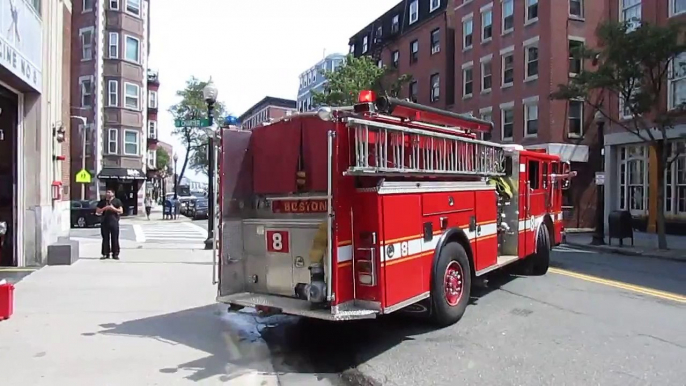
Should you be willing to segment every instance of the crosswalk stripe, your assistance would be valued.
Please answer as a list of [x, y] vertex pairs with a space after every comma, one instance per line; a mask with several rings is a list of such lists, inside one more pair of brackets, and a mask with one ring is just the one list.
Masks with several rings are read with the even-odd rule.
[[189, 242], [201, 242], [205, 240], [207, 236], [207, 232], [202, 227], [184, 222], [185, 223], [157, 224], [141, 225], [141, 232], [145, 241], [162, 242], [180, 242], [184, 243]]

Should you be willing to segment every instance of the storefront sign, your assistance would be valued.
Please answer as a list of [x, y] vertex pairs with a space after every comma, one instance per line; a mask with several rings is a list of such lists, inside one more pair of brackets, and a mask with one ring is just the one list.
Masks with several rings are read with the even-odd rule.
[[0, 0], [0, 64], [38, 92], [42, 91], [42, 23], [35, 10], [25, 0]]
[[282, 201], [274, 201], [272, 204], [272, 209], [274, 213], [327, 213], [327, 200], [304, 200], [294, 201], [284, 200]]

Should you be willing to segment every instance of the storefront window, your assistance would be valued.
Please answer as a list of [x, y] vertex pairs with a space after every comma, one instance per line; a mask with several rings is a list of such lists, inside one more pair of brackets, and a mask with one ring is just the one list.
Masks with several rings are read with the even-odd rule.
[[620, 197], [619, 208], [622, 210], [628, 210], [635, 214], [643, 215], [647, 213], [646, 209], [647, 203], [647, 150], [645, 146], [638, 145], [621, 147], [619, 153], [619, 191]]
[[681, 140], [680, 142], [672, 143], [671, 154], [678, 154], [670, 166], [665, 172], [665, 213], [675, 215], [686, 214], [686, 155], [684, 147], [685, 143]]

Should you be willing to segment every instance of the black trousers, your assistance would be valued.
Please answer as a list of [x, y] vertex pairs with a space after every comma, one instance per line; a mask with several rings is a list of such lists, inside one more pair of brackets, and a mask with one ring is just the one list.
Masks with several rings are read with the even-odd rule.
[[101, 251], [103, 256], [108, 256], [110, 253], [114, 256], [118, 256], [120, 252], [119, 239], [119, 223], [110, 223], [104, 222], [101, 224], [102, 246]]

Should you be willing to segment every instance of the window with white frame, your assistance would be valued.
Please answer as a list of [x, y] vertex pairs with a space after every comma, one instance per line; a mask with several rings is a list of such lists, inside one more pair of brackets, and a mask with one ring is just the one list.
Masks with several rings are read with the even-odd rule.
[[417, 21], [419, 17], [419, 7], [418, 0], [415, 0], [410, 3], [409, 12], [409, 24], [414, 24], [412, 23], [418, 22]]
[[93, 107], [93, 76], [84, 76], [79, 78], [79, 82], [81, 94], [81, 108]]
[[93, 47], [94, 27], [86, 27], [79, 30], [79, 34], [81, 42], [82, 52], [82, 56], [81, 61], [88, 61], [93, 59]]
[[109, 35], [109, 45], [108, 54], [110, 59], [117, 59], [119, 56], [119, 33], [115, 32], [110, 32]]
[[397, 68], [399, 64], [399, 50], [395, 50], [392, 54], [392, 63], [393, 67]]
[[620, 118], [625, 119], [629, 119], [633, 117], [631, 106], [632, 102], [639, 91], [640, 93], [640, 85], [639, 80], [633, 80], [633, 82], [626, 85], [626, 91], [628, 95], [624, 95], [623, 93], [618, 93], [619, 106]]
[[125, 107], [129, 109], [140, 110], [140, 88], [138, 85], [130, 83], [125, 83]]
[[481, 65], [481, 93], [485, 93], [489, 92], [492, 88], [492, 59], [482, 60]]
[[125, 155], [132, 155], [136, 156], [140, 154], [139, 151], [139, 143], [140, 145], [139, 136], [139, 132], [134, 130], [124, 130], [124, 137], [123, 150]]
[[134, 37], [130, 36], [126, 36], [125, 59], [132, 62], [140, 63], [140, 40]]
[[501, 106], [501, 139], [504, 141], [513, 141], [514, 125], [514, 107], [512, 103]]
[[149, 120], [148, 123], [148, 138], [157, 139], [157, 121], [151, 120]]
[[583, 136], [583, 125], [584, 101], [570, 100], [568, 107], [568, 119], [569, 137], [573, 137], [578, 138]]
[[364, 36], [363, 38], [362, 47], [362, 52], [363, 54], [367, 52], [368, 48], [368, 36]]
[[118, 150], [119, 136], [118, 129], [114, 128], [110, 128], [108, 131], [107, 144], [107, 148], [108, 154], [118, 154]]
[[82, 13], [94, 11], [93, 10], [94, 0], [83, 0], [82, 4]]
[[533, 137], [537, 136], [538, 130], [538, 100], [533, 100], [531, 101], [525, 101], [524, 106], [524, 126], [525, 131], [524, 133], [525, 137]]
[[666, 214], [677, 215], [682, 215], [686, 214], [686, 153], [684, 148], [686, 144], [683, 140], [669, 143], [671, 154], [678, 154], [670, 166], [665, 172], [665, 192], [664, 207]]
[[156, 109], [158, 108], [158, 104], [157, 99], [158, 95], [157, 91], [150, 90], [149, 93], [148, 107], [152, 109]]
[[514, 79], [514, 53], [511, 51], [503, 54], [502, 57], [502, 87], [508, 87], [513, 85]]
[[473, 44], [473, 18], [469, 17], [462, 21], [463, 25], [463, 49], [470, 49]]
[[437, 53], [440, 52], [440, 30], [441, 29], [437, 28], [432, 31], [431, 32], [431, 53], [432, 55]]
[[502, 33], [505, 34], [512, 31], [514, 28], [514, 0], [502, 0]]
[[392, 19], [391, 29], [391, 33], [397, 33], [399, 30], [399, 15], [394, 15]]
[[378, 26], [375, 33], [375, 38], [381, 38], [383, 34], [383, 28], [382, 26]]
[[463, 76], [463, 98], [467, 98], [472, 97], [473, 93], [473, 66], [469, 65], [462, 68]]
[[148, 150], [147, 153], [147, 163], [148, 167], [152, 169], [156, 169], [156, 151], [154, 150]]
[[418, 81], [414, 80], [410, 82], [409, 87], [409, 94], [410, 100], [416, 103], [417, 102], [418, 88]]
[[620, 0], [620, 21], [628, 22], [628, 33], [634, 30], [640, 26], [642, 17], [642, 0]]
[[583, 59], [579, 56], [579, 51], [583, 49], [584, 43], [583, 41], [574, 39], [569, 39], [568, 44], [569, 68], [569, 72], [570, 76], [574, 76], [579, 74], [583, 69]]
[[430, 80], [430, 98], [431, 102], [435, 102], [439, 100], [440, 96], [440, 77], [438, 73], [436, 73], [431, 75]]
[[384, 60], [380, 59], [378, 60], [377, 61], [377, 67], [379, 68], [383, 68], [383, 61]]
[[418, 61], [418, 47], [419, 43], [418, 40], [415, 40], [410, 43], [410, 63], [413, 63]]
[[525, 51], [525, 61], [526, 65], [525, 74], [525, 80], [537, 79], [539, 71], [539, 55], [538, 42], [536, 42], [529, 44], [524, 47]]
[[430, 12], [432, 12], [439, 8], [441, 4], [441, 0], [430, 0]]
[[619, 210], [627, 210], [638, 215], [646, 214], [647, 198], [647, 164], [648, 152], [646, 147], [642, 145], [632, 145], [619, 147], [618, 162], [619, 166], [618, 170], [619, 174]]
[[486, 9], [482, 10], [481, 15], [482, 43], [492, 40], [493, 30], [493, 14], [492, 5]]
[[526, 22], [530, 23], [535, 21], [538, 20], [538, 0], [526, 0]]
[[349, 48], [349, 52], [350, 54], [354, 54], [355, 52], [355, 44], [350, 44]]
[[126, 11], [131, 14], [138, 16], [140, 16], [141, 12], [141, 0], [126, 0]]
[[119, 10], [120, 6], [120, 1], [118, 0], [109, 0], [109, 6], [111, 10]]
[[[487, 107], [480, 110], [480, 118], [485, 121], [492, 122], [492, 109], [491, 107]], [[481, 133], [481, 139], [485, 141], [490, 141], [492, 137], [492, 132], [487, 132], [489, 133]]]
[[569, 0], [569, 14], [578, 18], [583, 18], [584, 13], [583, 10], [583, 0]]
[[670, 4], [670, 16], [673, 16], [686, 12], [686, 0], [669, 0]]
[[671, 72], [668, 83], [669, 83], [668, 96], [670, 109], [676, 109], [686, 104], [686, 52], [680, 54], [673, 59], [671, 63]]
[[119, 84], [118, 80], [109, 80], [108, 83], [108, 106], [111, 107], [117, 107], [119, 104]]

